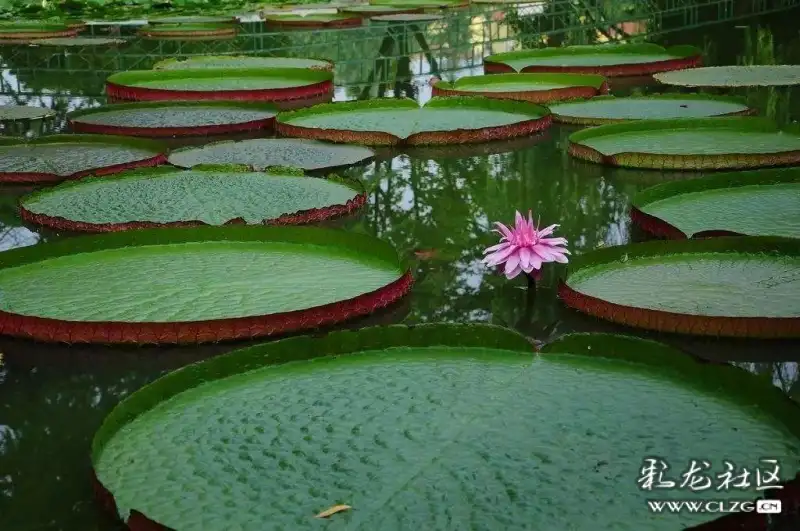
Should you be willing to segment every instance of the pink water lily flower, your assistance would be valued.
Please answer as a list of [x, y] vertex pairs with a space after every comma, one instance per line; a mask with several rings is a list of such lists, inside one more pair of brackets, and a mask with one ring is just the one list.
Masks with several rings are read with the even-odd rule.
[[515, 217], [515, 226], [511, 229], [500, 222], [495, 223], [497, 229], [493, 231], [502, 235], [501, 243], [487, 248], [484, 253], [483, 263], [491, 267], [505, 264], [504, 273], [508, 279], [513, 279], [522, 272], [529, 273], [540, 270], [543, 263], [550, 262], [567, 263], [569, 251], [564, 247], [567, 243], [566, 238], [557, 237], [553, 238], [549, 237], [558, 225], [552, 225], [540, 230], [533, 223], [531, 212], [529, 211], [527, 221], [518, 210]]

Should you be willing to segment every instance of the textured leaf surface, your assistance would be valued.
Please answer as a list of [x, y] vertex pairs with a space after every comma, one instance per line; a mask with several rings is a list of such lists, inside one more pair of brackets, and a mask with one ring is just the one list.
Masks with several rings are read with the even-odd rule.
[[659, 119], [696, 118], [730, 114], [748, 110], [747, 105], [737, 102], [714, 99], [684, 98], [632, 97], [630, 98], [602, 98], [594, 100], [548, 105], [552, 112], [557, 115], [579, 118], [628, 119]]
[[605, 66], [627, 64], [642, 64], [675, 59], [675, 56], [668, 54], [634, 54], [612, 53], [600, 53], [596, 54], [567, 54], [558, 56], [517, 58], [503, 60], [502, 62], [518, 71], [528, 66]]
[[221, 68], [328, 68], [330, 64], [322, 60], [287, 57], [261, 57], [239, 56], [214, 56], [208, 57], [201, 56], [179, 61], [165, 61], [154, 66], [158, 70], [178, 70], [202, 68], [216, 69]]
[[800, 258], [791, 256], [737, 253], [684, 253], [632, 258], [627, 260], [580, 268], [568, 277], [567, 284], [576, 291], [613, 303], [642, 308], [705, 316], [752, 317], [800, 317]]
[[81, 253], [47, 259], [17, 267], [0, 269], [0, 309], [19, 314], [75, 321], [178, 322], [263, 315], [310, 308], [351, 298], [383, 287], [400, 277], [402, 272], [396, 264], [338, 247], [278, 242], [206, 241], [202, 242], [150, 245]]
[[245, 109], [232, 106], [228, 108], [220, 106], [173, 106], [165, 105], [148, 108], [115, 110], [93, 113], [73, 118], [77, 122], [122, 127], [158, 128], [175, 127], [198, 127], [202, 126], [236, 124], [272, 118], [276, 113], [266, 111]]
[[250, 90], [275, 89], [295, 87], [307, 84], [291, 78], [273, 77], [244, 77], [228, 76], [230, 77], [202, 78], [164, 79], [135, 82], [130, 85], [141, 87], [160, 89], [188, 91], [240, 90]]
[[[756, 454], [797, 462], [797, 440], [766, 416], [678, 382], [655, 369], [616, 360], [556, 354], [535, 358], [526, 353], [467, 347], [410, 347], [382, 350], [263, 368], [198, 385], [150, 408], [114, 434], [95, 461], [98, 478], [112, 491], [123, 514], [133, 508], [170, 527], [185, 530], [227, 528], [261, 531], [267, 521], [273, 529], [397, 530], [408, 529], [597, 529], [665, 531], [708, 519], [706, 515], [656, 515], [641, 509], [650, 493], [637, 490], [636, 479], [642, 456], [659, 455], [683, 471], [690, 459], [718, 455], [720, 447], [734, 463], [752, 463]], [[322, 522], [314, 517], [321, 509], [344, 502], [354, 508]], [[692, 494], [679, 490], [658, 492], [661, 498], [688, 498]], [[733, 490], [713, 494], [722, 498], [749, 497]]]
[[137, 172], [112, 179], [87, 179], [79, 183], [72, 183], [36, 194], [24, 201], [23, 206], [31, 212], [91, 223], [122, 223], [136, 221], [148, 221], [162, 223], [199, 220], [212, 225], [221, 225], [230, 220], [241, 217], [248, 223], [252, 224], [305, 210], [345, 204], [359, 194], [355, 189], [333, 181], [311, 177], [284, 176], [258, 173], [236, 173], [176, 170], [171, 172]]
[[581, 140], [581, 144], [588, 146], [606, 155], [612, 155], [629, 152], [656, 154], [695, 155], [717, 155], [738, 153], [749, 154], [775, 153], [800, 150], [800, 136], [778, 132], [745, 131], [718, 129], [675, 129], [665, 128], [646, 131], [636, 131], [598, 136]]
[[654, 78], [660, 82], [669, 85], [711, 87], [760, 86], [777, 86], [800, 85], [800, 65], [757, 65], [753, 66], [730, 66], [697, 68], [656, 74]]
[[348, 112], [336, 112], [312, 114], [291, 118], [288, 123], [302, 127], [359, 131], [376, 131], [390, 133], [400, 138], [406, 138], [415, 133], [434, 131], [450, 131], [458, 129], [478, 129], [486, 127], [504, 126], [532, 119], [530, 115], [496, 110], [469, 108], [426, 108], [408, 109], [366, 108], [362, 110], [352, 110]]
[[308, 171], [356, 164], [374, 156], [374, 151], [360, 146], [338, 145], [308, 140], [290, 139], [254, 139], [236, 142], [224, 142], [175, 151], [169, 157], [169, 162], [174, 165], [188, 168], [201, 164], [243, 164], [258, 170], [262, 170], [271, 166], [292, 166]]
[[48, 108], [32, 106], [10, 105], [0, 105], [0, 120], [4, 121], [9, 120], [39, 119], [55, 115], [55, 111]]
[[63, 176], [68, 176], [82, 171], [137, 161], [149, 158], [159, 154], [152, 150], [141, 148], [111, 144], [70, 142], [47, 144], [0, 146], [0, 172], [17, 173], [27, 172], [38, 173], [47, 173]]

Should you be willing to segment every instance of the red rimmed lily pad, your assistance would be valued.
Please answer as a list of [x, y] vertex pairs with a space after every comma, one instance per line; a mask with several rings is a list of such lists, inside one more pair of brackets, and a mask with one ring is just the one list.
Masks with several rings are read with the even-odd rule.
[[61, 37], [74, 37], [78, 35], [80, 27], [71, 27], [67, 24], [55, 24], [37, 21], [14, 21], [12, 22], [0, 22], [0, 43], [5, 42], [24, 42], [41, 39]]
[[154, 344], [198, 343], [269, 336], [330, 325], [386, 307], [407, 294], [413, 281], [409, 271], [391, 246], [371, 236], [346, 231], [305, 227], [226, 227], [166, 228], [117, 232], [103, 235], [78, 237], [1, 253], [0, 266], [0, 330], [2, 334], [52, 342]]
[[747, 66], [741, 65], [739, 66], [729, 66], [707, 67], [688, 70], [684, 70], [654, 75], [655, 79], [662, 84], [689, 87], [725, 87], [788, 86], [800, 85], [800, 65], [753, 65]]
[[423, 23], [440, 21], [444, 19], [443, 15], [423, 13], [405, 13], [401, 14], [381, 15], [371, 17], [371, 20], [376, 23], [399, 24], [404, 24]]
[[362, 25], [363, 21], [362, 17], [356, 15], [344, 14], [310, 14], [306, 15], [296, 14], [289, 14], [285, 15], [269, 15], [264, 18], [266, 25], [271, 28], [290, 29], [312, 29], [358, 27]]
[[91, 175], [109, 175], [133, 168], [153, 166], [166, 162], [167, 147], [163, 143], [152, 140], [131, 138], [107, 135], [50, 135], [31, 140], [15, 139], [0, 139], [0, 182], [11, 183], [28, 183], [55, 182]]
[[230, 24], [207, 24], [196, 23], [192, 24], [160, 24], [144, 26], [138, 30], [138, 34], [144, 38], [153, 39], [176, 40], [198, 40], [235, 38], [238, 32], [238, 27]]
[[592, 251], [571, 260], [566, 280], [559, 286], [559, 296], [569, 306], [593, 316], [620, 324], [664, 332], [729, 337], [800, 338], [800, 244], [800, 240], [789, 238], [749, 236], [702, 239], [656, 241], [608, 248]]
[[[725, 459], [747, 469], [774, 470], [759, 456], [778, 458], [783, 489], [776, 494], [788, 505], [797, 503], [797, 481], [786, 481], [797, 472], [799, 428], [797, 406], [764, 380], [735, 368], [703, 365], [679, 351], [651, 341], [610, 335], [567, 336], [536, 355], [527, 339], [514, 332], [489, 325], [432, 325], [379, 327], [294, 338], [243, 349], [174, 371], [123, 400], [106, 418], [92, 442], [93, 484], [103, 506], [133, 529], [207, 529], [219, 521], [248, 530], [264, 523], [300, 531], [320, 528], [319, 513], [341, 504], [351, 509], [331, 515], [325, 525], [353, 529], [433, 529], [445, 517], [453, 528], [510, 529], [639, 529], [672, 531], [712, 520], [717, 516], [687, 512], [664, 514], [636, 510], [664, 490], [645, 483], [649, 456], [657, 469], [662, 459], [671, 469], [659, 477], [678, 480], [691, 459], [726, 449]], [[753, 480], [748, 486], [715, 491], [715, 499], [754, 499], [760, 495]], [[714, 482], [726, 470], [721, 457], [706, 472]], [[701, 499], [704, 493], [679, 488], [670, 498]], [[588, 502], [577, 504], [562, 495], [565, 489]], [[505, 492], [499, 512], [496, 492]], [[641, 422], [641, 418], [659, 418], [659, 423]], [[575, 388], [581, 389], [582, 400], [574, 400]]]
[[267, 173], [249, 171], [243, 166], [219, 166], [184, 170], [168, 167], [153, 168], [123, 173], [112, 179], [90, 177], [37, 192], [20, 199], [20, 215], [24, 220], [59, 230], [94, 232], [110, 232], [147, 228], [239, 224], [291, 225], [312, 223], [352, 214], [365, 204], [366, 196], [362, 184], [331, 175], [326, 178], [306, 177], [300, 172], [284, 169], [270, 169]]
[[352, 14], [364, 17], [371, 17], [384, 15], [411, 14], [420, 13], [424, 10], [422, 6], [402, 5], [359, 5], [357, 6], [347, 7], [339, 9], [339, 12], [346, 14]]
[[600, 45], [575, 46], [524, 50], [502, 53], [489, 56], [484, 59], [484, 72], [489, 73], [521, 72], [525, 73], [548, 72], [577, 73], [602, 75], [606, 77], [623, 77], [649, 75], [655, 73], [696, 67], [702, 63], [702, 51], [696, 47], [683, 45], [666, 48], [653, 44], [606, 44]]
[[131, 71], [114, 74], [106, 80], [106, 92], [113, 101], [152, 101], [181, 100], [202, 101], [211, 100], [271, 102], [281, 109], [290, 109], [331, 101], [333, 94], [333, 74], [327, 71], [290, 68], [278, 69], [200, 69], [157, 71]]
[[433, 98], [423, 108], [411, 99], [384, 99], [327, 104], [278, 114], [276, 125], [278, 133], [285, 136], [370, 145], [423, 145], [473, 143], [527, 136], [545, 130], [551, 123], [549, 111], [543, 107], [525, 102], [516, 102], [476, 97], [454, 97], [450, 98]]
[[609, 88], [604, 77], [595, 75], [579, 74], [522, 74], [515, 73], [487, 76], [469, 76], [460, 78], [450, 84], [435, 78], [431, 81], [434, 96], [460, 96], [477, 95], [494, 98], [519, 100], [540, 103], [579, 98], [588, 98], [608, 93]]
[[108, 105], [94, 108], [75, 111], [69, 114], [68, 123], [75, 132], [150, 137], [166, 137], [201, 136], [263, 130], [272, 131], [274, 124], [274, 120], [277, 110], [273, 105], [265, 103], [208, 101], [204, 102], [184, 102], [166, 101]]
[[775, 236], [800, 238], [800, 168], [774, 169], [718, 174], [692, 180], [667, 183], [649, 188], [636, 194], [632, 201], [631, 214], [632, 221], [649, 233], [661, 237], [680, 239], [716, 235], [730, 235]]
[[582, 101], [565, 102], [549, 106], [555, 122], [577, 125], [600, 125], [635, 120], [701, 118], [723, 116], [750, 115], [757, 111], [749, 107], [743, 98], [702, 94], [657, 94], [653, 95], [622, 97], [602, 96]]
[[194, 56], [184, 59], [166, 59], [155, 64], [152, 70], [180, 70], [208, 68], [213, 69], [224, 69], [228, 68], [241, 69], [266, 68], [305, 68], [310, 69], [332, 71], [334, 67], [333, 62], [324, 59], [286, 57], [256, 56]]
[[645, 169], [698, 171], [705, 170], [741, 169], [791, 165], [800, 163], [800, 133], [794, 128], [780, 129], [769, 119], [751, 117], [663, 120], [642, 120], [594, 127], [573, 133], [569, 138], [569, 153], [578, 158], [596, 163], [631, 168]]
[[234, 24], [238, 22], [237, 17], [224, 15], [217, 16], [189, 15], [179, 15], [177, 16], [149, 17], [146, 21], [152, 25], [170, 24], [170, 25], [193, 24]]

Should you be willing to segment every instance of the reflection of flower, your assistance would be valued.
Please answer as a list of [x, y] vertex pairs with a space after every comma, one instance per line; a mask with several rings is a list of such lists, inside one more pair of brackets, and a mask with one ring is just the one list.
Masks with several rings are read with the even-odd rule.
[[515, 225], [512, 230], [500, 222], [494, 223], [498, 228], [494, 231], [502, 235], [501, 243], [487, 248], [484, 252], [485, 256], [483, 262], [490, 267], [505, 263], [504, 272], [507, 278], [511, 279], [517, 276], [522, 272], [528, 274], [539, 271], [543, 263], [552, 262], [567, 263], [569, 251], [564, 247], [568, 242], [564, 237], [548, 238], [559, 225], [552, 225], [540, 230], [533, 223], [530, 210], [526, 221], [518, 210], [515, 217]]

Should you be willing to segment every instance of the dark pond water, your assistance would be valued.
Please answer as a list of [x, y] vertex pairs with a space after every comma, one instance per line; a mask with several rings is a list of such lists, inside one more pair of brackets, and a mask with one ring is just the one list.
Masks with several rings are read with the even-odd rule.
[[[640, 188], [668, 179], [690, 177], [658, 173], [615, 170], [570, 160], [564, 149], [569, 128], [555, 127], [543, 136], [515, 142], [459, 149], [433, 149], [402, 153], [383, 153], [373, 165], [353, 171], [374, 184], [368, 209], [362, 217], [344, 222], [346, 226], [378, 235], [412, 258], [417, 282], [411, 296], [396, 308], [352, 326], [378, 323], [451, 321], [488, 322], [515, 328], [541, 342], [569, 332], [611, 330], [639, 335], [643, 333], [608, 325], [563, 308], [555, 296], [555, 282], [562, 269], [548, 267], [534, 300], [527, 293], [524, 280], [507, 281], [480, 265], [482, 250], [497, 239], [490, 231], [491, 221], [512, 219], [514, 211], [532, 209], [545, 224], [560, 223], [560, 234], [568, 238], [575, 253], [635, 240], [627, 215], [629, 198]], [[91, 437], [108, 411], [122, 398], [171, 368], [241, 346], [233, 344], [194, 348], [126, 349], [51, 346], [2, 339], [5, 366], [0, 371], [0, 529], [19, 531], [54, 529], [77, 531], [116, 528], [98, 513], [90, 498], [88, 453]], [[696, 44], [708, 51], [708, 64], [765, 63], [800, 63], [800, 36], [796, 23], [798, 13], [785, 13], [760, 20], [669, 34], [656, 42]], [[661, 340], [671, 342], [704, 358], [738, 362], [789, 392], [797, 380], [798, 343], [781, 342], [727, 342], [660, 336]], [[97, 82], [88, 71], [58, 74], [57, 68], [24, 80], [26, 64], [18, 64], [3, 71], [5, 101], [37, 101], [63, 110], [97, 103]], [[15, 214], [15, 202], [22, 190], [0, 190], [0, 250], [65, 237], [23, 226]], [[800, 91], [751, 90], [744, 94], [765, 113], [784, 123], [800, 118]], [[338, 90], [339, 95], [408, 93], [425, 101], [424, 76], [411, 76], [397, 83], [371, 83], [367, 75], [352, 74], [352, 87]], [[462, 75], [480, 64], [462, 60]], [[74, 76], [87, 75], [85, 84]], [[424, 60], [413, 56], [407, 63]], [[622, 87], [621, 92], [640, 89]]]

